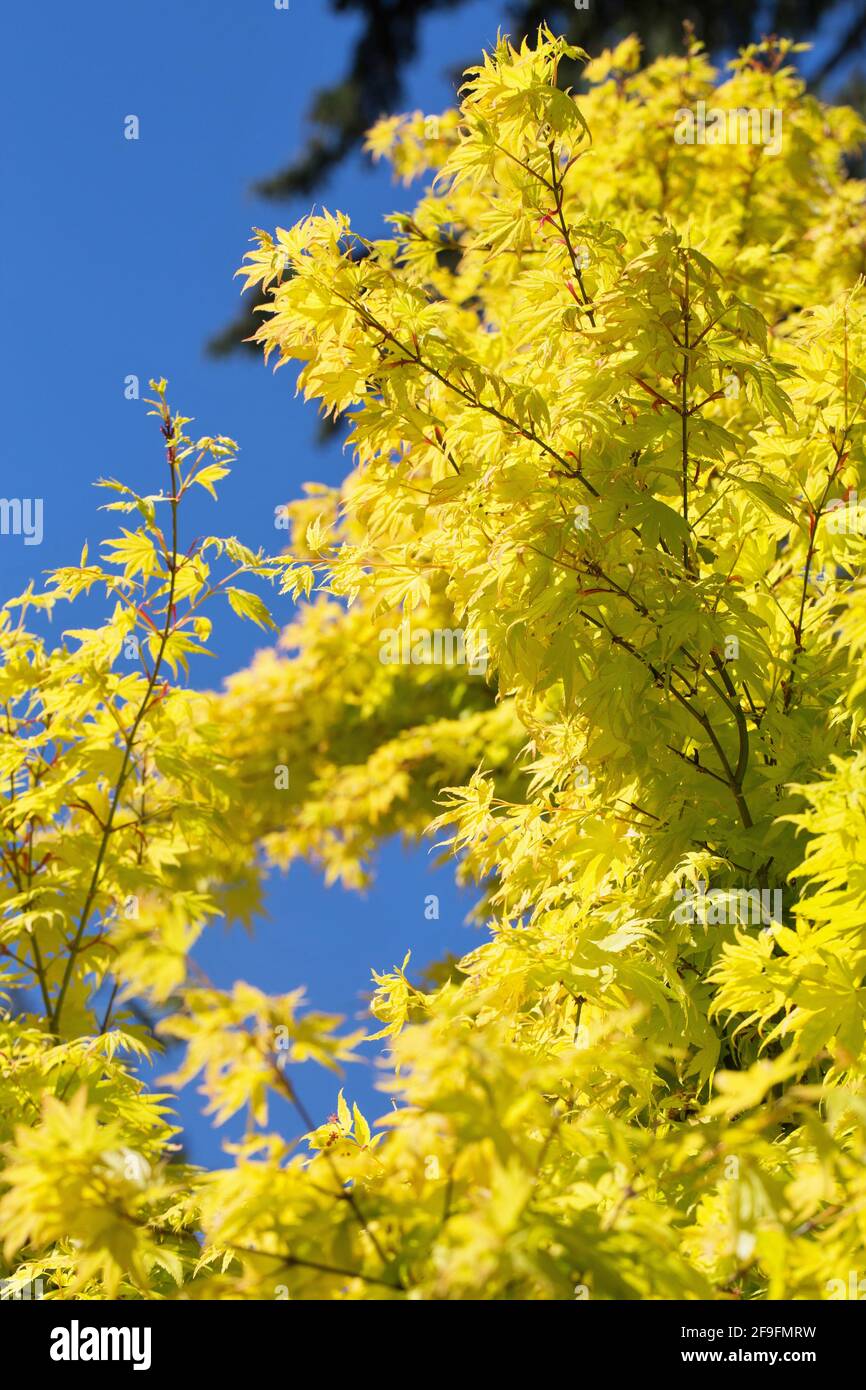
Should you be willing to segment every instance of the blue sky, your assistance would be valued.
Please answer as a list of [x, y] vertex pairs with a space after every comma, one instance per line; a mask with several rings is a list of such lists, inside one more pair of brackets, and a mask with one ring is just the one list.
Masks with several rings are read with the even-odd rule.
[[[250, 183], [284, 165], [303, 143], [310, 93], [341, 74], [355, 23], [333, 16], [322, 0], [292, 0], [290, 12], [276, 11], [271, 0], [95, 0], [82, 6], [48, 0], [16, 7], [4, 17], [8, 62], [0, 102], [4, 138], [0, 167], [7, 211], [0, 274], [0, 308], [6, 328], [2, 350], [4, 464], [1, 494], [44, 499], [44, 539], [37, 548], [14, 536], [0, 537], [0, 595], [17, 594], [31, 577], [79, 558], [82, 542], [115, 533], [117, 515], [99, 513], [95, 477], [115, 475], [148, 492], [162, 485], [162, 452], [145, 404], [124, 399], [126, 375], [168, 377], [173, 404], [195, 418], [197, 431], [230, 434], [242, 448], [233, 476], [222, 485], [219, 507], [204, 499], [189, 533], [237, 534], [247, 545], [273, 548], [284, 534], [273, 530], [274, 506], [298, 495], [305, 480], [337, 481], [349, 465], [339, 448], [316, 445], [316, 411], [294, 397], [293, 377], [245, 356], [218, 363], [204, 356], [204, 342], [238, 312], [240, 283], [231, 278], [248, 246], [252, 226], [291, 225], [311, 204], [263, 202], [249, 195]], [[427, 849], [409, 853], [396, 843], [383, 847], [375, 888], [365, 897], [325, 887], [306, 865], [272, 879], [266, 919], [251, 938], [239, 928], [211, 927], [196, 956], [218, 984], [244, 978], [274, 993], [305, 985], [312, 1005], [356, 1018], [370, 986], [370, 969], [389, 969], [412, 947], [414, 966], [472, 947], [479, 938], [464, 923], [473, 895], [457, 893], [449, 871], [434, 871]], [[410, 78], [413, 104], [438, 111], [448, 103], [447, 67], [494, 39], [503, 6], [483, 0], [458, 14], [426, 24], [422, 56]], [[318, 197], [347, 211], [362, 230], [376, 235], [384, 212], [408, 205], [409, 194], [359, 157], [344, 166]], [[195, 683], [209, 686], [246, 663], [264, 636], [227, 615], [215, 630], [220, 659], [192, 667]], [[192, 1087], [180, 1100], [191, 1158], [210, 1165], [220, 1162], [220, 1144], [232, 1127], [214, 1132]], [[308, 1064], [294, 1078], [317, 1120], [334, 1110], [340, 1081]], [[345, 1087], [371, 1117], [389, 1108], [370, 1065], [351, 1068]], [[440, 921], [425, 921], [424, 896], [440, 894]], [[140, 140], [124, 139], [124, 118], [133, 113], [140, 120]], [[277, 1101], [279, 1124], [294, 1132], [295, 1120]]]
[[[349, 464], [338, 448], [316, 445], [316, 412], [294, 397], [293, 378], [245, 357], [215, 363], [202, 346], [238, 309], [239, 284], [231, 278], [248, 245], [252, 226], [291, 225], [311, 204], [256, 201], [248, 186], [284, 165], [303, 143], [310, 94], [341, 74], [356, 21], [334, 16], [323, 0], [291, 0], [290, 11], [277, 11], [269, 0], [93, 0], [88, 5], [18, 3], [3, 20], [8, 59], [0, 99], [3, 139], [0, 168], [6, 203], [0, 305], [7, 330], [2, 347], [4, 464], [2, 494], [43, 498], [45, 539], [37, 549], [17, 537], [0, 537], [0, 595], [17, 594], [33, 575], [78, 559], [82, 543], [113, 533], [116, 517], [98, 513], [94, 478], [114, 474], [146, 492], [161, 484], [162, 452], [144, 404], [124, 399], [126, 376], [167, 376], [174, 405], [195, 418], [199, 432], [230, 434], [242, 447], [234, 475], [222, 485], [219, 509], [203, 497], [190, 532], [234, 533], [251, 546], [275, 546], [274, 507], [299, 494], [305, 480], [338, 481]], [[312, 1005], [357, 1018], [373, 969], [390, 969], [411, 947], [415, 967], [470, 948], [479, 938], [464, 923], [473, 894], [458, 894], [448, 871], [433, 871], [429, 853], [389, 844], [381, 853], [376, 887], [364, 898], [324, 886], [305, 865], [270, 882], [267, 917], [251, 938], [237, 928], [211, 927], [196, 955], [220, 985], [241, 977], [277, 993], [305, 984]], [[421, 55], [407, 79], [412, 105], [436, 112], [449, 103], [448, 68], [475, 57], [507, 23], [505, 0], [477, 0], [456, 13], [425, 22]], [[376, 235], [384, 213], [408, 205], [412, 195], [358, 157], [343, 166], [319, 196], [329, 207], [345, 209], [362, 232]], [[192, 668], [195, 682], [209, 686], [246, 663], [263, 638], [228, 616], [217, 627], [219, 660]], [[216, 1165], [227, 1131], [213, 1131], [192, 1089], [179, 1104], [192, 1159]], [[307, 1066], [294, 1079], [317, 1121], [334, 1109], [339, 1081]], [[387, 1109], [370, 1065], [350, 1069], [346, 1090], [371, 1117]], [[424, 897], [440, 894], [440, 920], [425, 921]], [[141, 122], [138, 141], [124, 139], [124, 120], [132, 114]], [[293, 1133], [297, 1125], [286, 1111], [278, 1120]]]

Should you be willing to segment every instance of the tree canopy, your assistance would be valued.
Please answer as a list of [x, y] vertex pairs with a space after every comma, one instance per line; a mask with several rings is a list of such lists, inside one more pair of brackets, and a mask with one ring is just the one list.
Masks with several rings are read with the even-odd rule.
[[[802, 41], [822, 33], [818, 54], [808, 64], [809, 85], [819, 93], [832, 83], [859, 112], [864, 111], [864, 59], [866, 55], [866, 11], [860, 5], [827, 5], [826, 0], [768, 0], [758, 10], [751, 0], [733, 0], [724, 6], [678, 6], [675, 12], [650, 0], [605, 0], [604, 5], [578, 0], [515, 0], [506, 9], [508, 30], [520, 42], [546, 20], [570, 41], [594, 52], [613, 47], [634, 29], [641, 35], [645, 50], [652, 58], [671, 51], [679, 44], [683, 27], [697, 34], [711, 55], [727, 55], [769, 34], [785, 34]], [[305, 198], [324, 189], [336, 171], [362, 146], [368, 129], [384, 114], [400, 111], [406, 98], [406, 72], [423, 51], [425, 26], [435, 14], [458, 11], [467, 0], [329, 0], [335, 15], [356, 15], [358, 23], [344, 72], [336, 81], [315, 91], [308, 112], [309, 133], [305, 143], [283, 167], [253, 182], [252, 193], [278, 202]], [[250, 347], [258, 305], [250, 299], [243, 313], [210, 338], [208, 349], [217, 358]], [[559, 83], [566, 86], [580, 81], [581, 67], [566, 58], [559, 66]], [[459, 54], [453, 63], [455, 86], [459, 79], [461, 64], [469, 55]]]
[[[407, 182], [426, 175], [428, 190], [374, 242], [327, 210], [257, 239], [240, 273], [268, 302], [257, 340], [324, 414], [349, 417], [353, 468], [339, 489], [313, 485], [289, 510], [291, 545], [275, 559], [214, 538], [190, 545], [180, 526], [187, 489], [219, 485], [232, 442], [191, 438], [155, 382], [168, 473], [161, 492], [140, 498], [117, 483], [119, 508], [142, 517], [96, 564], [87, 557], [2, 611], [3, 965], [7, 985], [29, 983], [33, 1008], [1, 1015], [4, 1257], [15, 1278], [44, 1276], [65, 1296], [491, 1299], [823, 1297], [858, 1264], [866, 1210], [864, 785], [866, 602], [862, 484], [866, 381], [864, 184], [847, 176], [844, 158], [864, 137], [858, 115], [807, 94], [788, 40], [749, 45], [720, 84], [700, 44], [642, 67], [635, 37], [593, 59], [544, 27], [532, 43], [501, 42], [468, 74], [459, 111], [386, 118], [369, 132], [369, 148]], [[427, 990], [411, 982], [407, 960], [375, 979], [372, 1032], [385, 1043], [391, 1112], [365, 1118], [351, 1101], [351, 1069], [333, 1117], [307, 1116], [284, 1064], [348, 1064], [359, 1038], [291, 993], [275, 998], [245, 983], [220, 991], [198, 974], [190, 952], [212, 918], [252, 913], [265, 867], [306, 857], [351, 886], [363, 883], [375, 844], [396, 831], [416, 840], [430, 827], [459, 874], [476, 883], [485, 940]], [[248, 1132], [224, 1171], [200, 1172], [181, 1161], [167, 1095], [145, 1087], [137, 1061], [156, 1041], [128, 1012], [136, 999], [160, 1013], [159, 1032], [185, 1044], [173, 1086], [202, 1079], [216, 1123], [245, 1110]], [[210, 634], [216, 602], [267, 626], [261, 579], [298, 600], [296, 624], [218, 695], [187, 690], [175, 677]], [[709, 110], [779, 112], [781, 141], [687, 142], [674, 133], [700, 102]], [[24, 628], [29, 611], [100, 589], [113, 610], [101, 629], [74, 631], [53, 651]], [[307, 1142], [287, 1138], [270, 1102], [280, 1094], [299, 1110]], [[585, 63], [588, 94], [577, 99], [557, 81], [562, 62]], [[142, 670], [121, 658], [134, 637]]]

